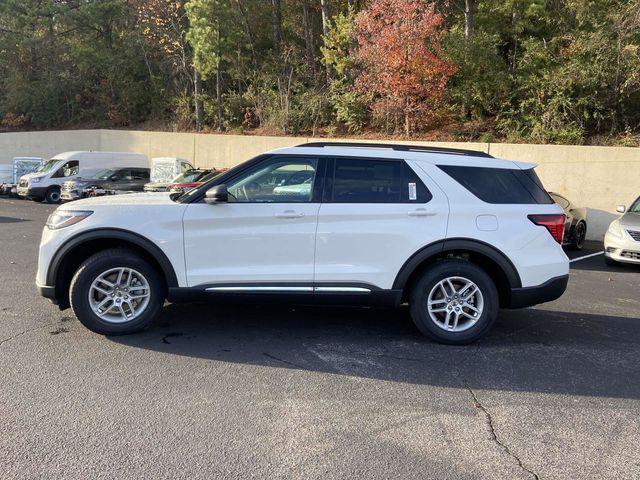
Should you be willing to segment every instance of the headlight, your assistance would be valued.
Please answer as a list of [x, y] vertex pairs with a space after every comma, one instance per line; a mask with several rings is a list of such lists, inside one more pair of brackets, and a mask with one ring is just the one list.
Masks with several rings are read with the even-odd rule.
[[613, 236], [622, 238], [623, 237], [623, 233], [622, 229], [618, 220], [614, 220], [610, 225], [608, 231]]
[[94, 211], [86, 211], [66, 210], [56, 211], [47, 218], [46, 227], [53, 230], [55, 229], [59, 229], [70, 226], [77, 223], [91, 215]]
[[35, 178], [31, 178], [27, 181], [30, 183], [39, 183], [41, 179], [39, 178], [41, 177], [33, 177]]

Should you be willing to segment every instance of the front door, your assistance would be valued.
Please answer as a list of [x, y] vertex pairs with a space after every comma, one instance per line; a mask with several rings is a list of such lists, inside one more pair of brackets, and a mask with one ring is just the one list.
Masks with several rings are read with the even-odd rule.
[[307, 288], [313, 283], [315, 240], [320, 190], [317, 158], [301, 156], [271, 156], [226, 182], [229, 195], [229, 202], [210, 206], [204, 202], [189, 204], [183, 218], [187, 279], [189, 286], [213, 286], [217, 288], [239, 289], [266, 283], [281, 285], [282, 289]]

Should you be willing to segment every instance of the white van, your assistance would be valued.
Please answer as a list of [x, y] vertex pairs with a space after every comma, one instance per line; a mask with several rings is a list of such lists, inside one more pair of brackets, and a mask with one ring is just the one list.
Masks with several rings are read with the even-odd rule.
[[90, 178], [100, 171], [108, 168], [127, 167], [134, 167], [149, 168], [148, 158], [142, 154], [126, 152], [110, 152], [74, 151], [59, 154], [43, 164], [37, 171], [20, 177], [17, 192], [20, 197], [41, 201], [45, 200], [49, 203], [56, 203], [60, 201], [60, 193], [61, 185], [66, 181], [82, 177]]

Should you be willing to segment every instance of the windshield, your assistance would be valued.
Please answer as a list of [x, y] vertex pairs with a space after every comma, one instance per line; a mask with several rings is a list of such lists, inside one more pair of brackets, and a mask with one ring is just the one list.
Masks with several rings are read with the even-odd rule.
[[187, 183], [197, 181], [199, 177], [205, 173], [201, 171], [195, 171], [191, 170], [181, 174], [174, 178], [171, 183]]
[[629, 212], [634, 213], [640, 213], [640, 196], [631, 206], [629, 209]]
[[40, 166], [36, 171], [38, 173], [43, 173], [51, 171], [54, 167], [54, 166], [58, 164], [60, 160], [55, 159], [51, 159]]
[[112, 169], [106, 169], [99, 172], [93, 176], [93, 179], [103, 180], [108, 179], [114, 174], [116, 170]]

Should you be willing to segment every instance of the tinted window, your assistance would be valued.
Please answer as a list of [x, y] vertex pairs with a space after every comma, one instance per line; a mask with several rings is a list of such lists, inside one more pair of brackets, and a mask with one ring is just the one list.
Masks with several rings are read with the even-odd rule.
[[317, 160], [310, 158], [277, 158], [261, 163], [228, 183], [229, 201], [234, 202], [246, 202], [257, 203], [268, 202], [275, 203], [310, 202], [313, 193], [317, 167]]
[[405, 162], [399, 161], [360, 159], [336, 159], [332, 182], [333, 188], [332, 201], [338, 203], [410, 203], [414, 202], [425, 203], [431, 199], [431, 195], [415, 173]]
[[133, 180], [149, 180], [150, 177], [149, 170], [145, 169], [134, 169], [131, 171]]
[[438, 166], [477, 197], [485, 202], [497, 204], [549, 204], [554, 203], [535, 173], [532, 169], [527, 170], [461, 166]]

